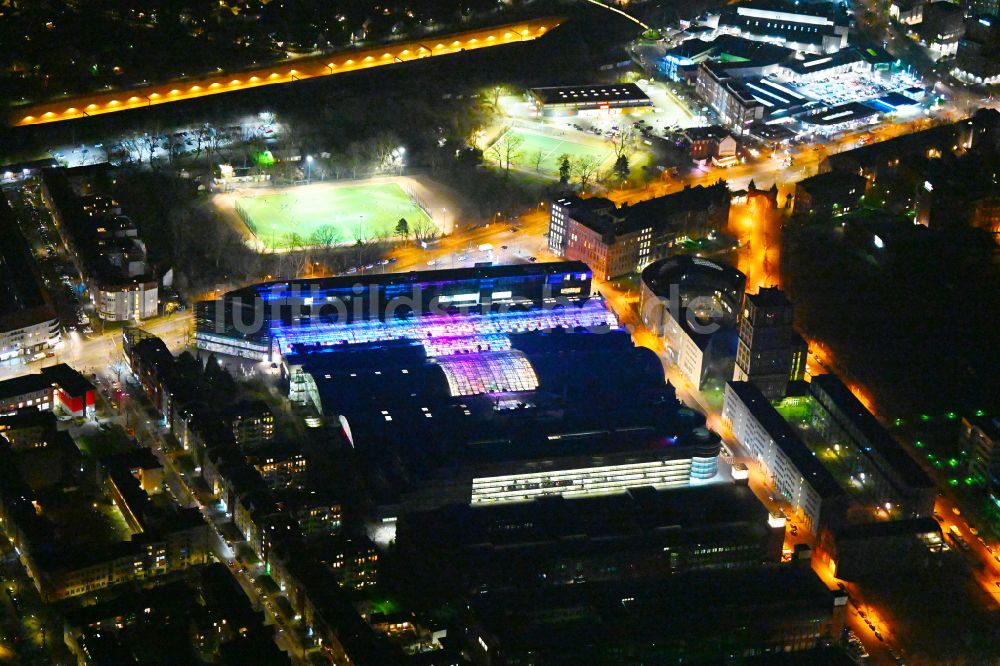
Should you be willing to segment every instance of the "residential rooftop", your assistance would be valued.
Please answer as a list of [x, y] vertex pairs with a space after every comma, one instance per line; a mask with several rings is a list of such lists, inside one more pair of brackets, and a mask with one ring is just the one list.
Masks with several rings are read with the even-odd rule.
[[635, 488], [623, 493], [603, 496], [570, 498], [559, 496], [544, 497], [529, 502], [489, 505], [454, 504], [430, 512], [408, 515], [405, 521], [416, 524], [421, 532], [442, 546], [481, 547], [488, 545], [501, 550], [508, 543], [572, 540], [586, 538], [596, 541], [610, 537], [668, 530], [702, 533], [707, 530], [750, 524], [767, 530], [768, 512], [746, 485], [714, 484], [707, 486], [658, 491], [651, 487]]
[[735, 393], [751, 414], [761, 425], [786, 457], [793, 463], [798, 471], [822, 498], [830, 498], [842, 496], [846, 493], [832, 475], [801, 440], [792, 427], [777, 411], [756, 386], [750, 382], [731, 381], [726, 384]]
[[829, 188], [840, 188], [845, 186], [856, 185], [862, 186], [866, 183], [866, 179], [859, 174], [846, 172], [832, 171], [815, 175], [804, 179], [796, 183], [796, 188], [801, 188], [807, 192], [814, 193], [823, 191]]
[[713, 185], [686, 186], [682, 191], [618, 207], [606, 199], [582, 199], [571, 197], [561, 201], [574, 208], [572, 219], [603, 235], [622, 235], [649, 228], [660, 231], [675, 222], [672, 217], [693, 211], [701, 211], [717, 206], [729, 206], [730, 192], [727, 183], [721, 179]]
[[864, 406], [835, 374], [825, 374], [814, 377], [810, 384], [812, 394], [819, 389], [833, 401], [841, 412], [862, 435], [882, 459], [886, 461], [905, 483], [914, 488], [931, 488], [935, 485], [919, 465], [902, 447], [877, 420], [873, 414]]

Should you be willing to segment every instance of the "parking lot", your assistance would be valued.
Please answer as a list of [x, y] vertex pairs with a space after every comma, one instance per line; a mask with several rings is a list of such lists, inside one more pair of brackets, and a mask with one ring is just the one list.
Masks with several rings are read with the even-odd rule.
[[275, 139], [281, 132], [282, 128], [270, 114], [262, 114], [231, 125], [217, 126], [206, 124], [200, 126], [179, 128], [172, 132], [158, 133], [146, 133], [123, 136], [105, 143], [85, 144], [62, 146], [51, 151], [51, 155], [62, 165], [74, 167], [111, 162], [119, 164], [124, 162], [139, 163], [171, 160], [186, 155], [212, 154], [226, 147], [243, 142], [258, 139], [269, 141]]
[[800, 83], [782, 82], [782, 84], [826, 105], [831, 106], [874, 99], [892, 92], [897, 92], [922, 85], [920, 80], [904, 72], [895, 74], [888, 80], [877, 78], [868, 73], [853, 72], [838, 75], [812, 82]]

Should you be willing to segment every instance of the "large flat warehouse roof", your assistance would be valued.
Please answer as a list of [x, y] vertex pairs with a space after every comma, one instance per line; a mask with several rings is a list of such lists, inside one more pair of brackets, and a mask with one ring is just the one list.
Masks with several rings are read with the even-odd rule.
[[607, 103], [615, 103], [620, 104], [624, 102], [635, 104], [653, 105], [651, 99], [635, 84], [598, 84], [594, 85], [585, 85], [542, 87], [529, 89], [533, 96], [543, 105], [592, 103], [596, 104]]

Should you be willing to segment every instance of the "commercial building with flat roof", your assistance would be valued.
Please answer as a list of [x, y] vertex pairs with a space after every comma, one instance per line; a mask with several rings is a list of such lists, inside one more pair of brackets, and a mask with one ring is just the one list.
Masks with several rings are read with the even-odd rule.
[[[792, 57], [793, 51], [773, 43], [749, 40], [732, 34], [720, 34], [710, 41], [700, 38], [687, 39], [666, 52], [660, 66], [660, 71], [674, 80], [687, 79], [693, 82], [698, 65], [709, 60], [722, 63], [748, 77], [753, 73], [773, 72], [779, 64]], [[716, 34], [714, 29], [704, 26], [707, 35]]]
[[590, 332], [573, 328], [506, 335], [511, 348], [431, 357], [419, 342], [406, 340], [308, 350], [287, 357], [291, 399], [320, 413], [334, 436], [345, 441], [361, 461], [374, 502], [385, 517], [454, 503], [487, 504], [527, 500], [548, 495], [587, 495], [623, 491], [633, 486], [682, 487], [715, 477], [721, 443], [704, 425], [704, 418], [679, 406], [672, 388], [664, 382], [661, 363], [650, 350], [635, 347], [626, 331]]
[[919, 517], [932, 515], [937, 488], [919, 465], [834, 374], [815, 376], [809, 384], [809, 393], [820, 408], [817, 421], [825, 435], [842, 446], [849, 446], [854, 454], [858, 474], [863, 473], [879, 505], [899, 511], [905, 516]]
[[95, 404], [95, 387], [82, 375], [65, 363], [42, 368], [38, 373], [26, 374], [8, 380], [0, 381], [0, 414], [13, 414], [20, 410], [36, 409], [43, 411], [55, 411], [69, 416], [90, 418], [94, 416]]
[[603, 198], [582, 199], [577, 197], [567, 197], [554, 201], [550, 206], [549, 249], [554, 253], [567, 259], [585, 262], [599, 279], [606, 279], [640, 271], [650, 263], [673, 253], [676, 243], [684, 239], [700, 239], [723, 229], [729, 220], [730, 191], [724, 181], [709, 186], [686, 187], [682, 191], [620, 207]]
[[[378, 275], [358, 281], [343, 278], [258, 285], [228, 294], [221, 303], [199, 308], [198, 334], [205, 345], [225, 340], [230, 350], [249, 340], [271, 350], [280, 361], [290, 399], [310, 413], [309, 424], [326, 426], [333, 440], [355, 451], [374, 507], [384, 516], [446, 504], [520, 501], [551, 494], [584, 495], [622, 491], [635, 486], [682, 487], [716, 477], [721, 442], [696, 413], [681, 408], [654, 352], [636, 346], [600, 297], [591, 297], [591, 273], [584, 263], [571, 262]], [[243, 308], [265, 311], [253, 332], [240, 331]]]
[[824, 535], [822, 552], [832, 573], [842, 580], [874, 579], [888, 570], [896, 572], [925, 569], [945, 565], [942, 556], [947, 550], [940, 526], [932, 517], [914, 518], [864, 523], [845, 526]]
[[541, 87], [529, 89], [529, 93], [534, 101], [539, 113], [549, 116], [592, 115], [621, 113], [652, 109], [653, 103], [638, 85], [629, 83], [570, 86]]
[[872, 70], [872, 66], [856, 48], [849, 48], [830, 55], [805, 55], [805, 57], [788, 59], [782, 66], [780, 74], [791, 82], [803, 83], [831, 78], [850, 73], [864, 73]]
[[815, 533], [842, 523], [846, 515], [847, 499], [844, 491], [829, 472], [794, 432], [792, 428], [757, 388], [749, 382], [731, 381], [726, 384], [722, 421], [733, 433], [738, 442], [748, 450], [782, 497], [791, 503], [794, 510], [802, 515], [809, 530]]
[[839, 640], [846, 618], [847, 593], [830, 590], [808, 566], [686, 572], [655, 581], [641, 579], [609, 582], [584, 582], [554, 587], [541, 587], [478, 595], [470, 599], [469, 607], [475, 618], [464, 638], [465, 654], [478, 666], [515, 662], [594, 664], [647, 663], [713, 663], [756, 656], [803, 652]]
[[[196, 344], [201, 349], [260, 360], [279, 360], [300, 344], [330, 345], [355, 342], [373, 342], [413, 337], [425, 340], [429, 350], [435, 347], [434, 338], [440, 338], [442, 345], [461, 337], [450, 334], [451, 315], [462, 312], [485, 335], [494, 325], [494, 315], [507, 310], [502, 331], [521, 330], [519, 322], [534, 321], [534, 315], [517, 315], [530, 309], [548, 310], [553, 322], [560, 318], [555, 306], [590, 298], [592, 272], [583, 262], [560, 262], [466, 268], [268, 282], [229, 292], [221, 299], [196, 303]], [[586, 310], [595, 320], [575, 318], [576, 325], [599, 325], [602, 314], [593, 308]]]
[[0, 262], [0, 366], [17, 365], [24, 363], [56, 347], [61, 340], [59, 319], [39, 276], [28, 244], [22, 235], [13, 211], [4, 196], [0, 195]]
[[831, 3], [807, 3], [758, 0], [754, 2], [745, 2], [730, 6], [724, 9], [718, 19], [718, 30], [741, 36], [748, 39], [781, 44], [799, 51], [815, 53], [834, 53], [847, 46], [849, 26], [848, 15], [839, 6]]
[[784, 529], [769, 526], [769, 513], [746, 485], [719, 484], [660, 492], [651, 488], [632, 488], [621, 494], [577, 498], [545, 497], [526, 502], [492, 505], [450, 505], [432, 511], [406, 514], [398, 518], [397, 547], [413, 572], [443, 588], [462, 593], [487, 593], [526, 586], [558, 586], [583, 581], [620, 580], [641, 577], [658, 578], [693, 570], [745, 568], [780, 562]]
[[858, 102], [850, 102], [805, 115], [799, 119], [806, 130], [826, 134], [835, 134], [846, 130], [871, 124], [875, 122], [883, 112], [869, 105]]
[[730, 129], [739, 137], [748, 133], [752, 125], [764, 118], [766, 104], [756, 99], [743, 81], [722, 64], [704, 62], [699, 65], [696, 81], [696, 92], [719, 116], [723, 124]]

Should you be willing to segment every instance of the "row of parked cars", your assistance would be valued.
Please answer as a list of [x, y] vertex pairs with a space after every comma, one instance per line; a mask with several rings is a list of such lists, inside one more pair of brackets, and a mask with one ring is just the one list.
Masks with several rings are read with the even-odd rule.
[[360, 272], [372, 270], [378, 266], [383, 266], [397, 262], [397, 257], [389, 257], [376, 262], [371, 263], [361, 266], [356, 266], [348, 268], [344, 273], [350, 275]]
[[27, 183], [22, 191], [24, 205], [41, 247], [35, 250], [35, 256], [42, 273], [44, 283], [59, 306], [59, 313], [68, 331], [80, 330], [85, 333], [93, 333], [88, 315], [84, 312], [84, 304], [76, 288], [79, 283], [79, 273], [70, 261], [61, 258], [58, 250], [61, 244], [56, 236], [57, 232], [39, 206], [35, 205], [37, 194]]

